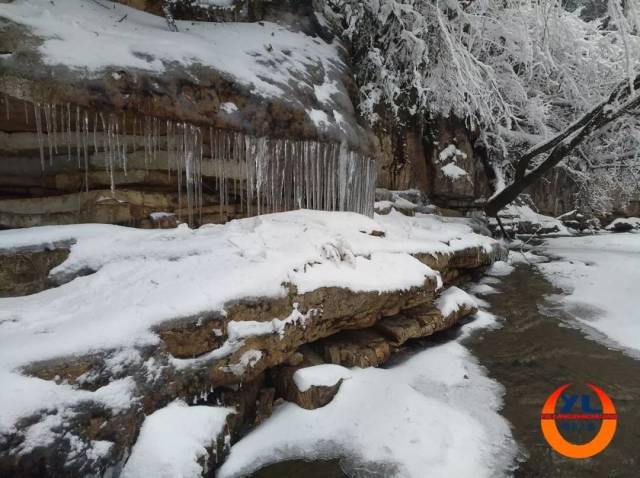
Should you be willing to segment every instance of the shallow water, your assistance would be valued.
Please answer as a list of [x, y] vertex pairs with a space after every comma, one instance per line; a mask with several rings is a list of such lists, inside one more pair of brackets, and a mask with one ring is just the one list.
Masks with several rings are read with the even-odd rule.
[[[515, 478], [550, 477], [574, 478], [593, 477], [640, 477], [640, 362], [619, 351], [588, 338], [574, 323], [571, 317], [544, 297], [560, 293], [535, 268], [521, 263], [509, 276], [500, 278], [500, 283], [493, 285], [500, 293], [485, 297], [492, 313], [502, 318], [500, 329], [480, 330], [464, 343], [486, 368], [490, 376], [502, 384], [505, 390], [503, 415], [511, 422], [513, 434], [521, 450], [520, 460], [514, 474]], [[540, 411], [546, 399], [556, 388], [565, 383], [577, 384], [570, 393], [582, 393], [585, 383], [592, 383], [603, 389], [613, 401], [618, 413], [618, 427], [612, 443], [600, 454], [590, 459], [574, 460], [566, 458], [553, 451], [544, 439], [540, 430]], [[350, 475], [365, 478], [381, 475], [374, 470], [364, 470], [346, 475], [338, 460], [311, 462], [296, 460], [271, 465], [255, 473], [254, 478], [298, 477], [313, 478], [342, 478]], [[429, 346], [455, 337], [457, 329], [416, 341], [392, 358], [388, 365], [404, 360], [410, 355]], [[565, 433], [566, 438], [578, 443], [587, 441], [594, 435], [594, 431], [585, 430]]]
[[[514, 437], [527, 455], [513, 475], [517, 477], [640, 477], [640, 362], [585, 336], [579, 328], [571, 326], [573, 319], [543, 298], [547, 295], [562, 293], [550, 285], [534, 268], [524, 264], [516, 267], [515, 271], [495, 286], [501, 293], [486, 297], [494, 314], [504, 318], [502, 328], [483, 331], [468, 341], [466, 345], [487, 369], [490, 376], [505, 386], [504, 407], [501, 413], [512, 423]], [[552, 450], [542, 436], [539, 423], [542, 405], [548, 396], [559, 386], [566, 383], [581, 384], [592, 383], [604, 390], [612, 400], [618, 412], [618, 428], [611, 444], [600, 454], [588, 459], [577, 460], [565, 458]], [[578, 442], [588, 441], [595, 433], [585, 431], [565, 438]], [[573, 393], [581, 393], [577, 386]]]

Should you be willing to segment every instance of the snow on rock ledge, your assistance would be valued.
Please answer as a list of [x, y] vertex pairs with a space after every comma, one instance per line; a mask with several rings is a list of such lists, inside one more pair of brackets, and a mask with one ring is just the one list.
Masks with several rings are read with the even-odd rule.
[[146, 417], [141, 432], [123, 471], [122, 478], [139, 478], [145, 476], [164, 477], [197, 478], [208, 472], [207, 457], [211, 453], [208, 449], [215, 449], [217, 440], [224, 430], [226, 418], [233, 410], [227, 408], [199, 406], [190, 407], [182, 401], [178, 400]]
[[476, 300], [471, 296], [457, 287], [452, 286], [442, 293], [435, 302], [436, 307], [438, 308], [444, 317], [449, 317], [454, 314], [459, 314], [463, 310], [470, 310], [475, 312], [478, 308]]
[[338, 365], [330, 364], [320, 365], [302, 368], [296, 371], [292, 377], [299, 391], [306, 392], [311, 388], [317, 386], [330, 387], [335, 385], [340, 381], [348, 378], [352, 375], [347, 368]]
[[[0, 442], [20, 443], [26, 431], [23, 420], [46, 432], [47, 444], [24, 454], [13, 448], [0, 458], [0, 475], [21, 470], [23, 476], [38, 476], [41, 465], [68, 473], [97, 473], [125, 459], [145, 416], [179, 397], [191, 403], [237, 403], [238, 396], [226, 391], [242, 383], [254, 394], [245, 399], [255, 404], [264, 370], [287, 362], [299, 347], [348, 329], [371, 329], [377, 322], [405, 310], [430, 305], [453, 270], [485, 266], [503, 255], [501, 246], [493, 239], [473, 233], [469, 225], [419, 213], [411, 218], [395, 212], [372, 219], [356, 214], [301, 210], [251, 218], [197, 229], [143, 230], [104, 225], [53, 226], [0, 232], [0, 250], [8, 252], [64, 243], [70, 250], [68, 257], [51, 271], [51, 278], [61, 285], [32, 295], [0, 299]], [[115, 429], [122, 430], [106, 455], [91, 462], [66, 462], [71, 437], [79, 437], [74, 449], [93, 447], [92, 443], [113, 439]], [[86, 414], [96, 416], [100, 426], [85, 430]], [[52, 413], [62, 418], [60, 427], [50, 426]], [[51, 449], [61, 462], [51, 463]], [[423, 330], [427, 335], [438, 327]]]
[[[0, 59], [4, 74], [0, 92], [12, 97], [42, 103], [72, 104], [99, 110], [107, 116], [111, 110], [206, 124], [261, 135], [313, 138], [320, 136], [337, 141], [346, 140], [356, 149], [370, 149], [372, 145], [370, 136], [358, 123], [347, 89], [347, 64], [342, 60], [343, 46], [336, 40], [330, 43], [289, 26], [286, 22], [241, 22], [219, 23], [177, 20], [178, 32], [170, 32], [164, 18], [116, 3], [104, 8], [100, 3], [89, 0], [57, 0], [53, 2], [19, 0], [2, 6], [0, 17], [8, 26], [0, 32], [0, 43], [9, 45]], [[22, 108], [12, 106], [10, 120], [23, 116]], [[19, 127], [8, 131], [24, 131], [29, 123], [21, 117]]]

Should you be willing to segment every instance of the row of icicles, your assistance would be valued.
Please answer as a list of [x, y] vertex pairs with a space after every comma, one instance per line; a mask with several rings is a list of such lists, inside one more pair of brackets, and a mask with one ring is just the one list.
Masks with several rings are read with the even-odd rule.
[[130, 155], [144, 150], [144, 166], [147, 171], [163, 168], [169, 176], [176, 174], [180, 212], [186, 202], [188, 224], [200, 223], [205, 199], [203, 178], [212, 178], [214, 185], [212, 193], [207, 195], [207, 201], [215, 200], [222, 216], [232, 200], [240, 207], [241, 214], [249, 216], [302, 208], [335, 211], [351, 211], [372, 216], [375, 192], [376, 166], [373, 159], [349, 150], [345, 144], [258, 137], [241, 133], [152, 117], [87, 111], [77, 106], [25, 102], [25, 119], [27, 123], [34, 120], [42, 171], [55, 160], [75, 161], [84, 174], [85, 190], [89, 189], [90, 158], [102, 152], [111, 190], [115, 194], [116, 183], [115, 172], [120, 171], [126, 176]]

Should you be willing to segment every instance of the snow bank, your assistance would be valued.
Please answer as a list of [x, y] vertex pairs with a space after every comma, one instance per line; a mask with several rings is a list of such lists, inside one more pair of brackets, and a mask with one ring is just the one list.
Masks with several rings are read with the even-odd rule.
[[347, 379], [351, 377], [351, 372], [346, 368], [339, 365], [331, 364], [323, 364], [319, 365], [301, 368], [294, 373], [293, 379], [299, 391], [304, 392], [308, 390], [313, 386], [332, 386], [336, 384], [341, 380]]
[[613, 221], [608, 225], [606, 226], [606, 230], [613, 231], [624, 231], [624, 232], [636, 229], [636, 230], [640, 229], [640, 218], [632, 217], [626, 218], [618, 218]]
[[[73, 242], [68, 259], [51, 272], [56, 279], [69, 281], [60, 286], [27, 297], [0, 298], [0, 433], [11, 429], [16, 419], [45, 408], [59, 409], [82, 400], [105, 400], [100, 391], [90, 392], [21, 375], [18, 370], [28, 363], [62, 357], [107, 351], [127, 356], [136, 347], [158, 343], [159, 337], [150, 329], [168, 320], [215, 312], [224, 314], [225, 305], [244, 298], [284, 296], [288, 290], [284, 284], [292, 284], [302, 292], [321, 287], [337, 286], [359, 291], [395, 291], [423, 285], [427, 278], [441, 283], [439, 274], [412, 257], [416, 253], [450, 254], [474, 245], [490, 253], [497, 243], [492, 239], [473, 233], [469, 226], [422, 214], [410, 217], [395, 212], [373, 219], [353, 213], [300, 210], [233, 221], [224, 225], [207, 225], [193, 231], [184, 225], [172, 230], [144, 230], [100, 224], [90, 225], [49, 226], [0, 232], [0, 249], [47, 246], [60, 241]], [[301, 327], [314, 318], [310, 311], [298, 311], [304, 320], [292, 311], [292, 316], [260, 324], [252, 331], [241, 330], [236, 340], [197, 359], [175, 361], [174, 365], [184, 367], [226, 356], [242, 345], [242, 333], [279, 333], [285, 320]], [[120, 399], [133, 400], [123, 389]], [[371, 234], [375, 231], [384, 232], [384, 237]], [[259, 358], [249, 357], [246, 366]]]
[[488, 284], [484, 283], [478, 283], [471, 286], [469, 290], [473, 294], [482, 296], [495, 294], [500, 293], [500, 291]]
[[561, 257], [561, 260], [536, 265], [553, 284], [561, 288], [570, 295], [558, 297], [559, 304], [589, 330], [596, 330], [595, 338], [600, 339], [604, 337], [622, 347], [634, 350], [634, 356], [640, 349], [640, 317], [638, 305], [638, 296], [640, 280], [640, 235], [631, 233], [593, 235], [584, 237], [554, 238], [546, 241], [544, 249], [547, 253]]
[[487, 269], [486, 274], [491, 276], [500, 277], [509, 275], [514, 269], [514, 267], [508, 263], [504, 261], [496, 261], [492, 266]]
[[[458, 342], [450, 342], [424, 350], [399, 365], [389, 369], [367, 368], [350, 370], [350, 379], [343, 382], [338, 393], [327, 406], [314, 410], [306, 410], [290, 403], [277, 407], [270, 418], [232, 447], [230, 455], [219, 471], [218, 478], [239, 477], [272, 462], [291, 459], [316, 459], [346, 457], [367, 469], [380, 469], [381, 476], [424, 477], [496, 477], [506, 474], [515, 454], [515, 447], [508, 424], [498, 413], [501, 403], [502, 387], [487, 377], [472, 355]], [[477, 320], [484, 326], [494, 321], [493, 316], [481, 311]]]
[[227, 415], [234, 412], [230, 409], [221, 407], [199, 406], [188, 407], [184, 402], [177, 400], [148, 416], [143, 423], [140, 433], [122, 473], [122, 478], [138, 478], [146, 476], [180, 478], [200, 478], [204, 471], [198, 460], [208, 457], [207, 447], [215, 445], [217, 437], [223, 432]]

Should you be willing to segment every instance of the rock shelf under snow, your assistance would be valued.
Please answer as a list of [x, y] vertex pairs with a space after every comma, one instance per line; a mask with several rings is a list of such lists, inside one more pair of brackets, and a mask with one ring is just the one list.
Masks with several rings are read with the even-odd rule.
[[[171, 230], [143, 230], [104, 225], [49, 226], [0, 232], [0, 251], [70, 247], [69, 256], [49, 274], [59, 286], [23, 297], [0, 298], [0, 439], [22, 432], [33, 450], [58, 440], [74, 440], [73, 425], [87, 403], [106, 411], [111, 420], [140, 419], [146, 393], [158, 394], [159, 406], [169, 397], [206, 401], [212, 384], [237, 383], [285, 360], [298, 346], [341, 330], [340, 320], [349, 320], [348, 327], [368, 328], [385, 313], [390, 316], [401, 310], [430, 300], [443, 283], [440, 271], [486, 265], [503, 255], [503, 249], [495, 240], [475, 233], [463, 223], [418, 213], [412, 218], [394, 211], [373, 219], [353, 213], [299, 210], [210, 225], [194, 230], [184, 226]], [[127, 453], [123, 443], [96, 447], [115, 459]], [[450, 294], [456, 303], [463, 293], [450, 290], [442, 307], [448, 308]], [[306, 300], [306, 304], [288, 303], [292, 293]], [[78, 446], [85, 454], [93, 451], [93, 442]], [[34, 423], [25, 428], [16, 422], [27, 417]], [[262, 310], [251, 305], [255, 301], [270, 306]], [[57, 363], [65, 366], [62, 378]], [[354, 310], [347, 299], [362, 309]], [[167, 380], [173, 388], [163, 386]]]
[[[230, 455], [217, 474], [218, 478], [240, 478], [270, 463], [296, 459], [314, 460], [346, 458], [352, 470], [365, 469], [377, 472], [381, 476], [418, 477], [497, 477], [509, 469], [516, 452], [508, 423], [498, 412], [501, 405], [502, 386], [487, 377], [468, 350], [457, 340], [423, 350], [399, 365], [386, 369], [372, 368], [353, 368], [331, 403], [317, 410], [306, 410], [288, 402], [276, 408], [272, 417], [233, 446]], [[477, 320], [466, 329], [492, 324], [495, 318], [486, 312], [479, 312]]]

